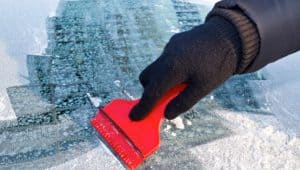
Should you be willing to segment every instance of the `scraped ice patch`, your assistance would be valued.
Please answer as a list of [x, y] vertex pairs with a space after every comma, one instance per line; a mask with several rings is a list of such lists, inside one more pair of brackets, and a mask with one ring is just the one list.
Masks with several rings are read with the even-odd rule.
[[190, 152], [196, 156], [199, 160], [204, 169], [300, 169], [300, 142], [299, 138], [293, 138], [271, 126], [266, 126], [264, 127], [250, 119], [244, 116], [234, 112], [224, 111], [218, 111], [217, 114], [229, 121], [232, 128], [236, 134], [232, 136], [224, 138], [202, 145], [190, 149]]
[[94, 97], [90, 95], [92, 94], [88, 93], [87, 94], [87, 95], [89, 99], [95, 107], [100, 107], [101, 102], [102, 104], [102, 99], [99, 97]]
[[183, 124], [183, 119], [180, 117], [178, 117], [170, 121], [173, 125], [174, 124], [177, 129], [184, 129], [185, 127], [184, 122]]
[[166, 125], [166, 128], [165, 126], [164, 131], [168, 132], [171, 128], [171, 126], [170, 125]]
[[119, 80], [115, 80], [114, 83], [117, 87], [121, 87], [121, 81]]
[[186, 124], [189, 126], [193, 125], [192, 124], [192, 122], [190, 120], [186, 120]]

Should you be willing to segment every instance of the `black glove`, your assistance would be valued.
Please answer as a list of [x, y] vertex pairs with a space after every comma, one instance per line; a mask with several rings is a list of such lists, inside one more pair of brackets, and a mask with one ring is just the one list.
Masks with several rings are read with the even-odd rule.
[[188, 110], [202, 98], [204, 97], [235, 73], [239, 60], [239, 58], [242, 54], [241, 48], [241, 43], [238, 32], [232, 24], [226, 20], [220, 17], [214, 17], [207, 21], [206, 23], [196, 27], [189, 31], [176, 34], [169, 41], [160, 57], [143, 71], [140, 76], [140, 81], [144, 88], [144, 92], [140, 102], [132, 110], [129, 117], [133, 120], [141, 120], [147, 115], [158, 100], [172, 87], [181, 83], [188, 83], [186, 89], [178, 96], [169, 103], [165, 112], [165, 117], [168, 119], [173, 119], [182, 113]]

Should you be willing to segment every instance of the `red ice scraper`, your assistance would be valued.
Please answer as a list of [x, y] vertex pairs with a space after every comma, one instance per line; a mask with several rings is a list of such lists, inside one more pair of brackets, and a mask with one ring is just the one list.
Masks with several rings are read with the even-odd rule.
[[105, 108], [100, 109], [96, 116], [91, 120], [91, 123], [95, 128], [104, 140], [110, 147], [110, 148], [129, 169], [136, 169], [139, 165], [159, 148], [160, 144], [160, 126], [164, 117], [164, 111], [168, 103], [180, 93], [184, 89], [186, 85], [182, 84], [175, 87], [171, 89], [160, 99], [152, 110], [150, 114], [144, 119], [140, 121], [136, 122], [130, 120], [129, 115], [131, 110], [140, 100], [131, 101], [125, 100], [120, 99], [114, 100], [104, 107]]

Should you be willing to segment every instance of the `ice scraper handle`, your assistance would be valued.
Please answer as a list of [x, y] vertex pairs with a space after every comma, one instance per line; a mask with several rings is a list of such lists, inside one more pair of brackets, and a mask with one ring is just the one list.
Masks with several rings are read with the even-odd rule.
[[[159, 119], [156, 117], [160, 117], [160, 119], [163, 119], [164, 117], [164, 113], [166, 108], [170, 101], [180, 94], [186, 87], [188, 85], [184, 84], [180, 84], [172, 88], [164, 94], [162, 98], [156, 103], [152, 109], [149, 114], [145, 119], [148, 119], [146, 120], [151, 121], [151, 119]], [[147, 118], [148, 117], [150, 118]]]
[[[139, 121], [146, 118], [147, 117], [153, 113], [150, 112], [157, 112], [162, 113], [164, 114], [167, 108], [167, 105], [187, 87], [187, 85], [183, 83], [182, 84], [176, 85], [165, 92], [160, 92], [158, 93], [154, 91], [145, 89], [143, 95], [141, 99], [136, 101], [137, 102], [131, 110], [129, 114], [129, 118], [134, 121]], [[157, 90], [155, 91], [159, 91], [161, 90]], [[157, 88], [160, 89], [160, 87]]]

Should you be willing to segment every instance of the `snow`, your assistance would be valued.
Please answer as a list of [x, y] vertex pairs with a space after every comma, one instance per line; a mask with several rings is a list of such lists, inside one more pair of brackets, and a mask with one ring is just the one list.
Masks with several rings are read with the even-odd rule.
[[187, 125], [190, 126], [192, 125], [192, 122], [190, 120], [186, 120]]
[[180, 116], [170, 121], [173, 125], [174, 124], [177, 129], [184, 129], [185, 127], [183, 121], [183, 120]]
[[275, 114], [278, 120], [288, 133], [292, 135], [300, 136], [300, 124], [299, 126], [300, 118], [300, 103], [299, 105], [300, 97], [300, 81], [299, 77], [300, 69], [299, 64], [300, 66], [300, 52], [298, 52], [269, 65], [266, 69], [268, 72], [271, 83], [265, 84], [266, 94], [271, 104], [272, 102], [271, 112]]
[[300, 165], [300, 139], [295, 137], [292, 138], [283, 132], [276, 130], [271, 126], [261, 127], [261, 125], [239, 113], [221, 110], [216, 113], [234, 125], [232, 127], [236, 134], [226, 138], [221, 139], [190, 149], [190, 152], [196, 156], [203, 166], [203, 169], [271, 169], [299, 169]]
[[267, 73], [267, 81], [261, 84], [270, 105], [269, 109], [273, 115], [266, 116], [262, 115], [250, 115], [246, 113], [228, 111], [224, 110], [218, 110], [217, 115], [223, 118], [227, 121], [226, 125], [235, 132], [233, 135], [202, 145], [196, 146], [189, 151], [196, 156], [203, 166], [203, 169], [288, 169], [300, 169], [300, 141], [299, 137], [300, 131], [299, 120], [300, 122], [300, 116], [299, 112], [300, 108], [299, 102], [300, 98], [300, 80], [298, 74], [300, 70], [299, 67], [300, 61], [299, 57], [300, 53], [296, 53], [267, 66], [265, 69]]

